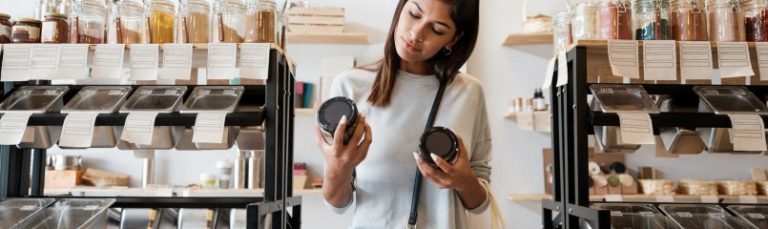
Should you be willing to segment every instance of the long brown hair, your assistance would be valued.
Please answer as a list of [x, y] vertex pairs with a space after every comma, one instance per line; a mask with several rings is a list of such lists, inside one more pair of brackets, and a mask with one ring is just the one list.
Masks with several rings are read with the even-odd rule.
[[[466, 62], [473, 51], [476, 43], [479, 27], [479, 0], [440, 0], [452, 6], [451, 18], [456, 26], [456, 41], [448, 55], [444, 55], [442, 51], [427, 61], [432, 65], [434, 73], [441, 82], [448, 83], [452, 81], [459, 72], [460, 67]], [[405, 5], [409, 0], [400, 0], [396, 9], [385, 44], [384, 57], [380, 62], [378, 69], [377, 76], [372, 86], [372, 90], [367, 99], [368, 102], [377, 107], [385, 107], [390, 104], [392, 90], [394, 86], [401, 60], [396, 50], [395, 43], [395, 34], [401, 13]]]

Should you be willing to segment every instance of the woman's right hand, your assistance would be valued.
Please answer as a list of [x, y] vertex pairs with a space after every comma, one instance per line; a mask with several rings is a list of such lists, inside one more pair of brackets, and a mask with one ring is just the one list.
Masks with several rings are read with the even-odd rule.
[[348, 143], [344, 145], [343, 138], [348, 124], [345, 115], [340, 121], [333, 136], [335, 136], [332, 142], [328, 143], [324, 140], [322, 132], [319, 126], [316, 127], [317, 137], [317, 144], [323, 154], [326, 164], [326, 172], [346, 173], [347, 171], [350, 174], [356, 166], [360, 164], [365, 159], [372, 140], [371, 129], [363, 115], [359, 113], [356, 128]]

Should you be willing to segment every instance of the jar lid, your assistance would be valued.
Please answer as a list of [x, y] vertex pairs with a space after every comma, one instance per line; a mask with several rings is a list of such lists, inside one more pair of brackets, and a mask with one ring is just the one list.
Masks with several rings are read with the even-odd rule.
[[20, 18], [15, 21], [17, 22], [24, 22], [29, 23], [39, 24], [43, 23], [39, 20], [28, 18]]
[[344, 97], [335, 97], [328, 100], [322, 104], [318, 111], [318, 121], [322, 130], [330, 133], [334, 133], [337, 127], [342, 116], [346, 116], [348, 124], [357, 123], [357, 118], [358, 110], [356, 106], [355, 102], [348, 98]]
[[64, 19], [68, 18], [67, 15], [64, 14], [51, 12], [52, 13], [48, 13], [44, 15], [45, 18], [49, 18], [50, 17]]
[[10, 19], [10, 15], [9, 15], [5, 13], [0, 13], [0, 19], [4, 19], [6, 20]]
[[[451, 162], [455, 159], [458, 154], [458, 139], [454, 132], [447, 128], [443, 127], [432, 127], [431, 129], [423, 134], [420, 140], [420, 147], [422, 154], [422, 158], [429, 164], [436, 165], [434, 161], [433, 161], [430, 154], [434, 154], [440, 157], [446, 161]], [[430, 155], [425, 157], [424, 154]]]

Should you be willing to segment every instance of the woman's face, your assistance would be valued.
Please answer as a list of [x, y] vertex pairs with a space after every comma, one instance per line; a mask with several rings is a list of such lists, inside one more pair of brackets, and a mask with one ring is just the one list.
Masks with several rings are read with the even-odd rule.
[[401, 59], [408, 62], [415, 63], [426, 61], [437, 55], [443, 55], [441, 51], [445, 49], [451, 49], [456, 40], [454, 39], [456, 32], [455, 24], [451, 18], [452, 7], [440, 0], [409, 0], [404, 7], [400, 15], [395, 34], [395, 45], [397, 52]]

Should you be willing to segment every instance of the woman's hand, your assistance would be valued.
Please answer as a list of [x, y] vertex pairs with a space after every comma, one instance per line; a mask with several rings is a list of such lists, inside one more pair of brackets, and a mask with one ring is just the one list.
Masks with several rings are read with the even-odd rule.
[[348, 143], [344, 145], [343, 140], [347, 123], [346, 117], [342, 117], [338, 125], [334, 134], [334, 140], [330, 144], [325, 141], [319, 126], [316, 127], [317, 139], [317, 144], [322, 153], [325, 160], [323, 195], [327, 202], [334, 207], [341, 208], [348, 205], [352, 198], [352, 185], [354, 168], [362, 162], [367, 155], [372, 139], [372, 132], [364, 116], [360, 114], [353, 134]]
[[486, 195], [485, 190], [480, 183], [474, 171], [470, 166], [469, 157], [463, 142], [461, 138], [457, 136], [459, 144], [459, 154], [453, 165], [442, 158], [434, 154], [430, 153], [431, 157], [438, 167], [433, 167], [423, 160], [418, 152], [414, 152], [414, 156], [416, 160], [418, 168], [422, 175], [436, 184], [439, 188], [446, 189], [454, 189], [460, 196], [465, 207], [469, 209], [473, 209], [477, 207], [485, 201]]

